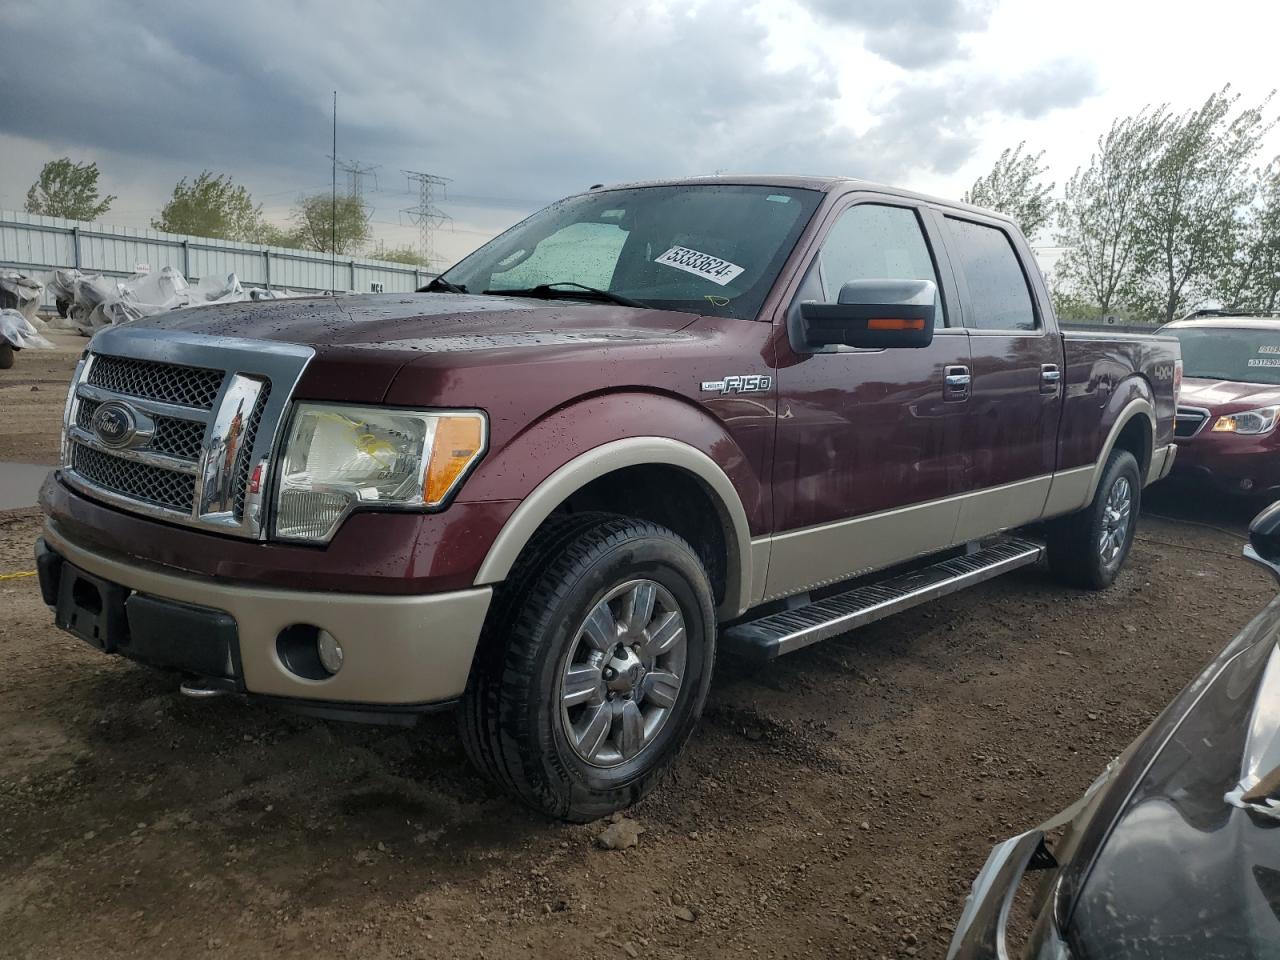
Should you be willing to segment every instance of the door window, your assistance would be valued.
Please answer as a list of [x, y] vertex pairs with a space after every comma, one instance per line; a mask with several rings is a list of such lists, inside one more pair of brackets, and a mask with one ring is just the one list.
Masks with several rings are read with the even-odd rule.
[[[860, 204], [846, 211], [835, 224], [822, 245], [819, 258], [826, 302], [835, 302], [843, 285], [851, 281], [888, 279], [927, 280], [938, 286], [937, 272], [916, 213], [911, 209], [874, 204]], [[935, 326], [942, 326], [944, 322], [940, 294], [935, 312]]]
[[1008, 235], [1002, 229], [948, 216], [945, 220], [951, 256], [962, 272], [968, 288], [969, 300], [966, 311], [966, 325], [974, 329], [1025, 331], [1037, 330], [1035, 311], [1027, 281]]

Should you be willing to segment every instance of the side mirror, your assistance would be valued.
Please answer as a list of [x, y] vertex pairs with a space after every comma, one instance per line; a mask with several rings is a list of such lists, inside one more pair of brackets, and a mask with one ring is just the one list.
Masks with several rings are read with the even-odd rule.
[[1244, 553], [1247, 558], [1267, 567], [1280, 583], [1280, 500], [1258, 514], [1250, 525], [1250, 542], [1244, 549]]
[[938, 296], [936, 286], [931, 280], [855, 280], [843, 285], [835, 304], [807, 301], [799, 304], [804, 343], [813, 348], [837, 344], [867, 348], [922, 348], [931, 345], [934, 333], [934, 320]]

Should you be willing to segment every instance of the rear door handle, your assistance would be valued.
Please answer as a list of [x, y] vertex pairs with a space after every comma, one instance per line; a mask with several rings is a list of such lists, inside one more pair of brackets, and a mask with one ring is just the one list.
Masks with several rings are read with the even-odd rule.
[[967, 366], [958, 365], [944, 367], [944, 400], [955, 402], [967, 400], [969, 396], [971, 384], [971, 373]]
[[1043, 394], [1056, 394], [1061, 380], [1061, 372], [1056, 364], [1043, 364], [1041, 368], [1041, 383], [1040, 392]]

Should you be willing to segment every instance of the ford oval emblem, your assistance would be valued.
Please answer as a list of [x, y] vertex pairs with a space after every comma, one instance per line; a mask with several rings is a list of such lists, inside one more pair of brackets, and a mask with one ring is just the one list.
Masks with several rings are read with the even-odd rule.
[[133, 410], [124, 404], [112, 401], [101, 404], [94, 413], [91, 422], [94, 433], [103, 444], [115, 448], [126, 447], [137, 433], [137, 421]]

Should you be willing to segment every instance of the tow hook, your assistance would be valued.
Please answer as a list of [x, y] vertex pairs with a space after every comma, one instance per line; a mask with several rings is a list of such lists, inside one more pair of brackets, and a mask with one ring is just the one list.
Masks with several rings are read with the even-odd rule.
[[195, 699], [209, 699], [222, 696], [232, 692], [224, 687], [215, 685], [217, 682], [204, 678], [193, 678], [182, 682], [179, 689], [182, 695]]

